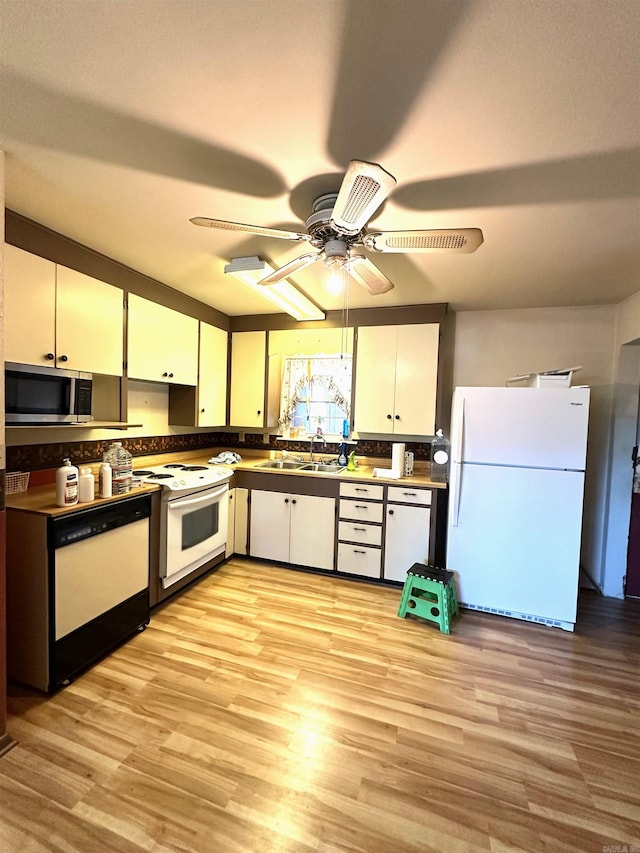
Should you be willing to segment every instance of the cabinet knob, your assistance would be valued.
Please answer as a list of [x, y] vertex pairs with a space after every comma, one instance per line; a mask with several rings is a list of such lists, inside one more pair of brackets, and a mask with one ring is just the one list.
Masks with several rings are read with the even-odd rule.
[[205, 413], [205, 408], [202, 408], [201, 411], [201, 413]]
[[166, 372], [163, 372], [162, 376], [164, 377], [168, 377], [168, 372], [164, 371]]
[[393, 515], [394, 514], [394, 510], [392, 509], [391, 508], [388, 512], [389, 515]]
[[66, 355], [61, 355], [58, 359], [62, 362], [67, 362], [68, 360], [68, 356]]
[[53, 353], [50, 352], [46, 354], [45, 357], [48, 360], [54, 360], [55, 357]]
[[261, 410], [258, 410], [257, 413], [257, 415], [261, 415]]
[[391, 414], [387, 414], [387, 419], [392, 419], [392, 415]]
[[294, 499], [292, 499], [292, 504], [296, 504], [296, 500]]
[[400, 416], [396, 414], [395, 417], [396, 420], [399, 420], [400, 418]]
[[284, 502], [287, 503], [289, 502], [289, 499], [287, 498], [285, 498]]
[[169, 372], [169, 377], [172, 378], [174, 377], [174, 375], [172, 371], [170, 374]]

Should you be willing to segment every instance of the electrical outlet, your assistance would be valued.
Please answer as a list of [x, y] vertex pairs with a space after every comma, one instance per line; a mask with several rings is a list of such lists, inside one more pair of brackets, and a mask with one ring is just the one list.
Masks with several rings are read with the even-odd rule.
[[239, 432], [239, 440], [240, 442], [244, 442], [245, 440], [245, 432]]

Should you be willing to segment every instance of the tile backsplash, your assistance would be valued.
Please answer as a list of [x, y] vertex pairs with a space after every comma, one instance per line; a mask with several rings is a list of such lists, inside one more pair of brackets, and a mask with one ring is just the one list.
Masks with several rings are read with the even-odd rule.
[[[58, 467], [64, 458], [70, 458], [75, 465], [98, 463], [112, 442], [121, 440], [123, 445], [134, 457], [188, 451], [196, 451], [214, 447], [227, 447], [236, 449], [241, 453], [243, 448], [254, 450], [285, 450], [304, 453], [309, 451], [309, 442], [290, 440], [285, 441], [276, 437], [244, 432], [242, 442], [238, 432], [206, 432], [175, 435], [165, 435], [129, 438], [114, 435], [114, 438], [86, 441], [10, 446], [6, 448], [6, 471], [39, 471]], [[391, 457], [392, 441], [358, 440], [354, 446], [358, 456], [383, 458]], [[406, 442], [406, 450], [413, 452], [417, 461], [430, 461], [431, 443]], [[337, 455], [340, 442], [328, 443], [316, 452]]]

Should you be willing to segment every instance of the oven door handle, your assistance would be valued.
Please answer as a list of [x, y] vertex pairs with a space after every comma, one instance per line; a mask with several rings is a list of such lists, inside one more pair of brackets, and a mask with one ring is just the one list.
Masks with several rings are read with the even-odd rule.
[[228, 489], [228, 484], [225, 484], [214, 490], [204, 490], [196, 497], [186, 499], [178, 498], [172, 501], [170, 499], [167, 504], [169, 510], [179, 510], [190, 505], [205, 503], [209, 502], [222, 496]]

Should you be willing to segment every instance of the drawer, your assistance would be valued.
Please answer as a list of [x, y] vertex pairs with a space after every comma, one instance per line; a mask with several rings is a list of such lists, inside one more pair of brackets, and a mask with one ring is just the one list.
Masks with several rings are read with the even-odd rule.
[[381, 546], [382, 540], [382, 527], [380, 526], [349, 521], [339, 521], [338, 539], [342, 541], [353, 542], [364, 544]]
[[354, 519], [362, 521], [381, 523], [383, 516], [383, 504], [370, 502], [365, 500], [351, 500], [341, 498], [339, 504], [339, 519]]
[[338, 548], [338, 558], [337, 569], [342, 572], [374, 578], [380, 578], [381, 560], [381, 550], [376, 548], [364, 546], [339, 543]]
[[340, 482], [340, 496], [344, 497], [363, 498], [371, 500], [383, 500], [383, 486], [379, 485], [371, 485], [364, 483]]
[[426, 505], [431, 505], [432, 499], [432, 489], [427, 489], [413, 488], [408, 486], [403, 487], [389, 486], [387, 494], [387, 498], [388, 502], [415, 504]]

